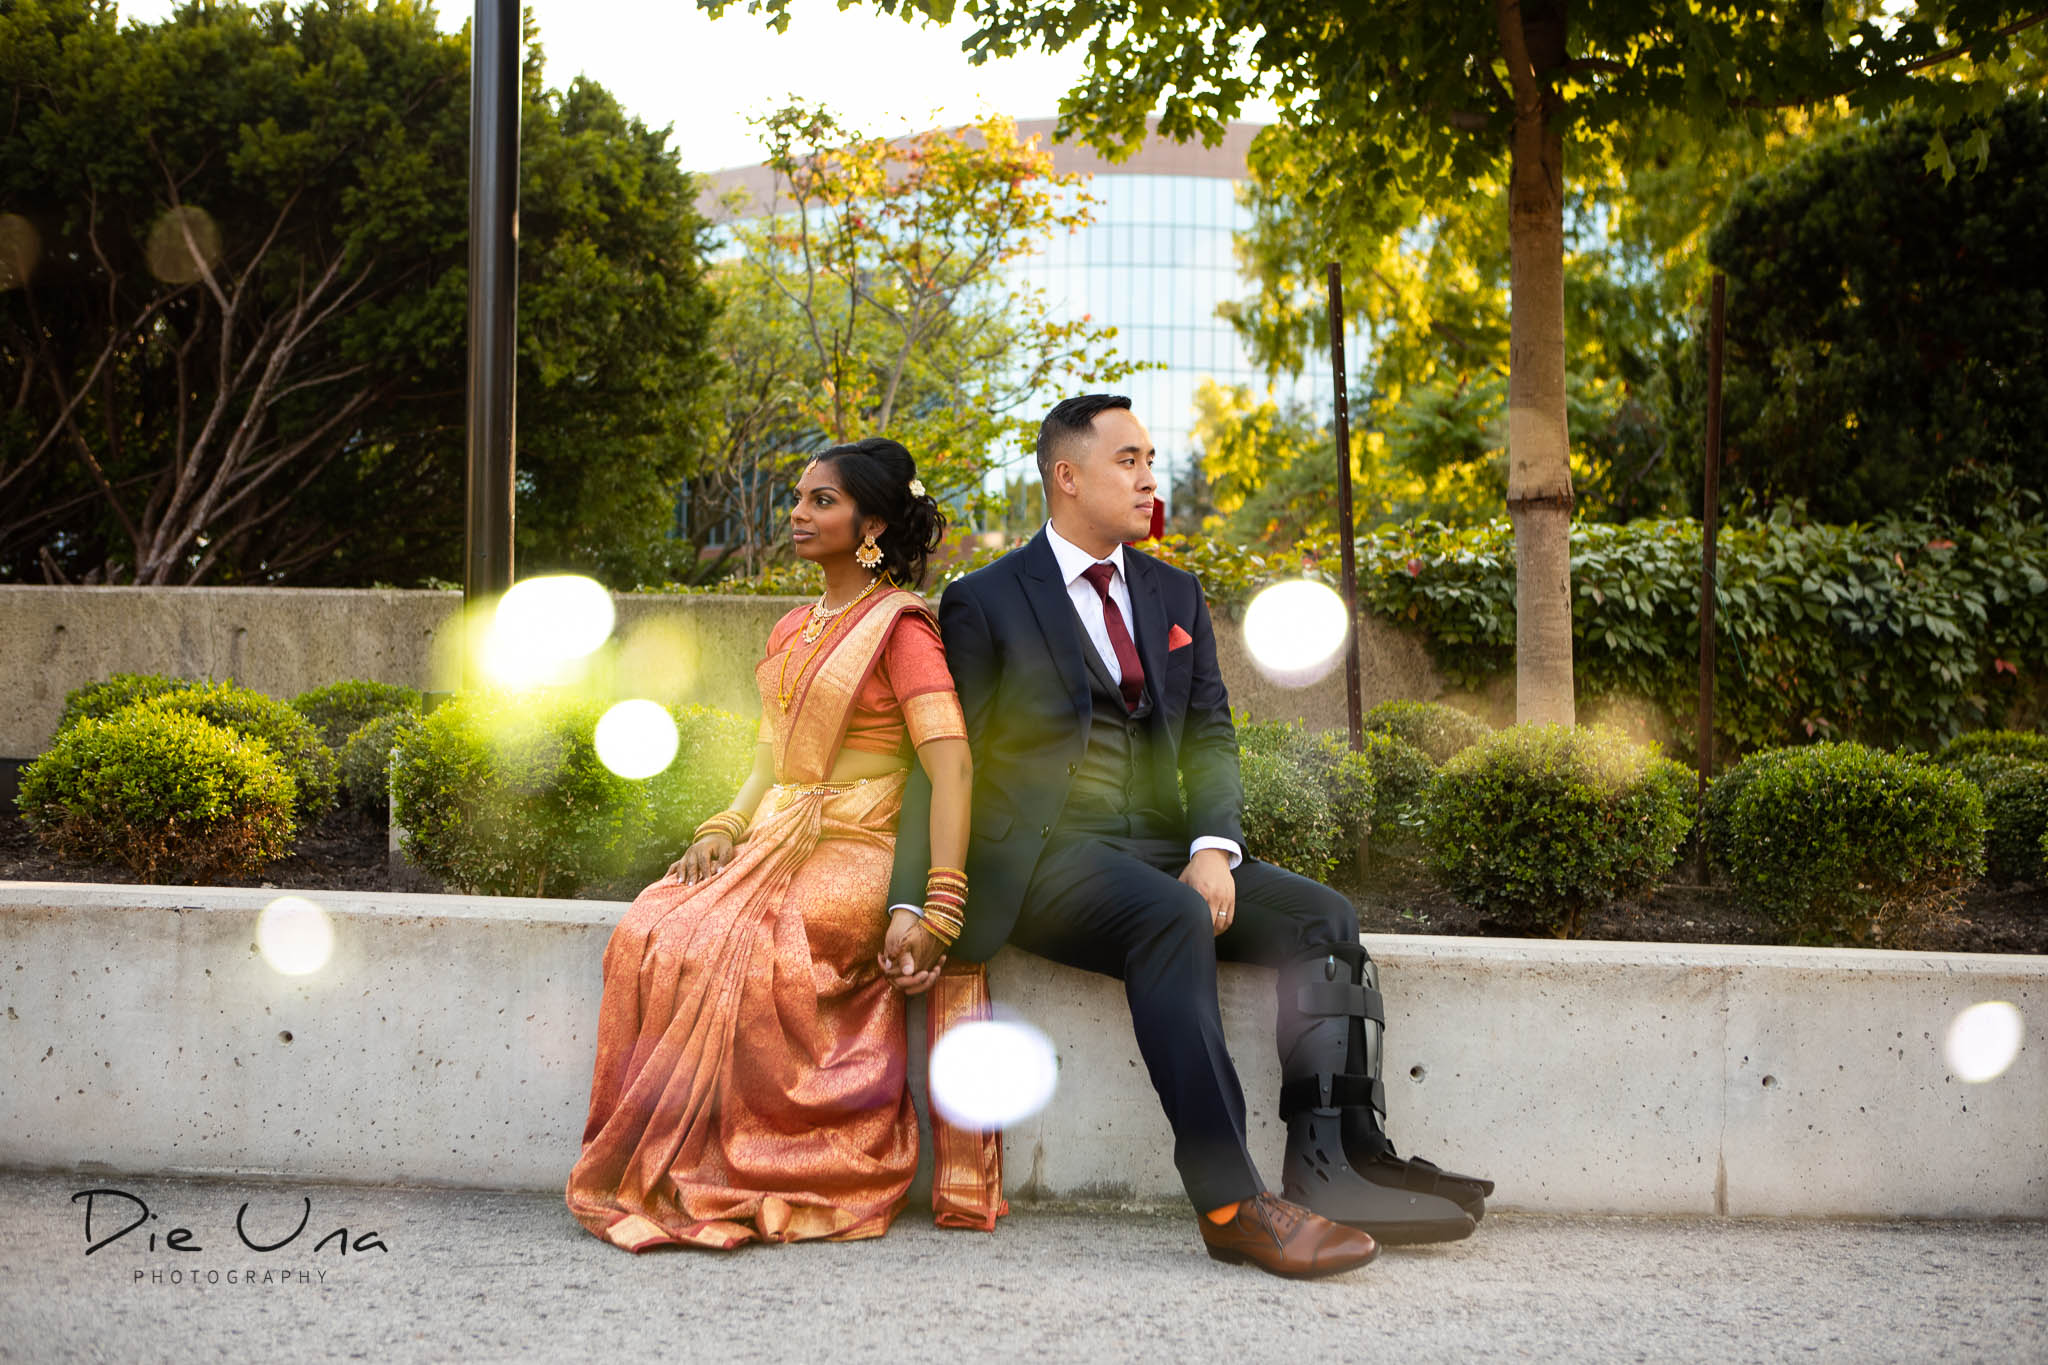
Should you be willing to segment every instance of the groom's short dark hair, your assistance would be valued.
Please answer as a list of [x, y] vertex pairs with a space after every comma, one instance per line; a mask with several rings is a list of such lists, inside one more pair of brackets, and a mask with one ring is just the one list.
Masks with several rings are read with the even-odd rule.
[[1048, 481], [1060, 445], [1070, 438], [1088, 432], [1096, 415], [1107, 409], [1129, 410], [1132, 405], [1130, 398], [1122, 395], [1098, 393], [1080, 395], [1063, 400], [1052, 408], [1043, 421], [1035, 443], [1036, 460], [1042, 481]]

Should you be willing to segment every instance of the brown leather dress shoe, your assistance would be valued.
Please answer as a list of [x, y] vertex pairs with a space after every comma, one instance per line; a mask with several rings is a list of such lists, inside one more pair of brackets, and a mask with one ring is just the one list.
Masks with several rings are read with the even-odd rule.
[[1275, 1275], [1299, 1278], [1326, 1276], [1364, 1265], [1376, 1257], [1379, 1245], [1369, 1233], [1337, 1224], [1268, 1192], [1241, 1203], [1233, 1219], [1220, 1225], [1198, 1214], [1201, 1234], [1209, 1255], [1217, 1261], [1254, 1264]]

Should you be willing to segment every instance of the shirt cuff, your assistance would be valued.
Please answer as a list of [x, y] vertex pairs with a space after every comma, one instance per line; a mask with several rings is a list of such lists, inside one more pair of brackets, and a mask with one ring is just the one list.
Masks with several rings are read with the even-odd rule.
[[1230, 868], [1234, 870], [1243, 861], [1243, 854], [1240, 847], [1235, 841], [1215, 836], [1202, 836], [1193, 840], [1190, 849], [1190, 857], [1205, 849], [1213, 848], [1225, 851], [1228, 856]]

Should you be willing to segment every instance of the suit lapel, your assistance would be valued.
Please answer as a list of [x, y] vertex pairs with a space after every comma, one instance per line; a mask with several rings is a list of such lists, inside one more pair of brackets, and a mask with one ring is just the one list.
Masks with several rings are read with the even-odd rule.
[[1081, 625], [1058, 569], [1058, 562], [1042, 529], [1027, 545], [1022, 557], [1025, 594], [1082, 724], [1084, 737], [1092, 714], [1086, 663], [1082, 650]]

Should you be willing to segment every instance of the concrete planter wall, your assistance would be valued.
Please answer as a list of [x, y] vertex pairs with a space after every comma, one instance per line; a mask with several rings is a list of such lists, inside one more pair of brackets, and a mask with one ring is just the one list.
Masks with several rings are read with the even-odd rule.
[[[1407, 1150], [1498, 1179], [1497, 1207], [1565, 1213], [1863, 1216], [2048, 1216], [2048, 1054], [2034, 1040], [2048, 1007], [2048, 962], [2029, 957], [1370, 936], [1390, 1010], [1387, 1071], [1394, 1137]], [[256, 915], [276, 891], [0, 883], [0, 1003], [7, 1035], [0, 1163], [113, 1172], [266, 1172], [352, 1181], [559, 1189], [576, 1152], [587, 1102], [604, 943], [624, 907], [614, 903], [323, 892], [337, 945], [329, 965], [311, 977], [281, 977], [254, 950]], [[1119, 985], [1008, 950], [990, 968], [997, 1001], [1050, 1034], [1060, 1053], [1060, 1087], [1049, 1108], [1007, 1134], [1007, 1185], [1017, 1198], [1178, 1200], [1167, 1130], [1136, 1055]], [[1225, 1022], [1252, 1109], [1254, 1150], [1270, 1177], [1278, 1174], [1270, 972], [1224, 967]], [[1940, 1044], [1958, 1011], [1989, 998], [2018, 1006], [2030, 1037], [2002, 1078], [1970, 1086], [1948, 1072]]]
[[[35, 587], [0, 585], [0, 750], [0, 759], [31, 759], [49, 744], [67, 691], [119, 671], [234, 679], [286, 699], [307, 688], [348, 678], [365, 678], [445, 691], [458, 685], [459, 592], [334, 589]], [[618, 594], [618, 684], [630, 694], [759, 714], [753, 672], [770, 628], [799, 599]], [[1321, 729], [1344, 726], [1345, 683], [1341, 667], [1314, 686], [1293, 690], [1269, 683], [1249, 664], [1236, 624], [1218, 618], [1219, 660], [1234, 703], [1260, 718], [1305, 719]], [[1367, 617], [1360, 635], [1366, 706], [1395, 697], [1431, 698], [1444, 689], [1421, 641], [1412, 633]]]

